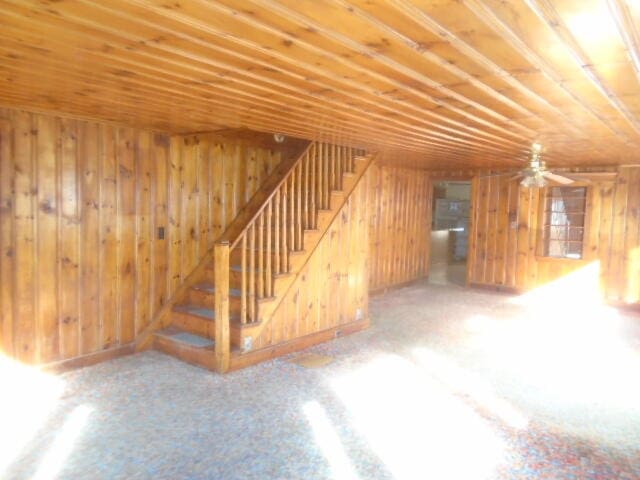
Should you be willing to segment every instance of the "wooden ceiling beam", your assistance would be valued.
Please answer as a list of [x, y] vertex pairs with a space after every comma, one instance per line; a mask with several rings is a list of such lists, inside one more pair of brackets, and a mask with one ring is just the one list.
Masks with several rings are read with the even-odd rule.
[[[245, 128], [362, 147], [383, 152], [387, 158], [407, 164], [449, 169], [518, 167], [527, 160], [530, 141], [542, 140], [547, 148], [544, 159], [555, 167], [593, 164], [637, 163], [640, 139], [640, 77], [638, 24], [628, 0], [608, 0], [608, 11], [601, 0], [440, 0], [433, 2], [410, 0], [197, 0], [0, 0], [0, 102], [28, 110], [57, 111], [166, 132], [185, 133], [227, 128]], [[583, 22], [604, 14], [613, 18], [621, 39], [613, 26], [600, 32], [608, 41], [598, 43]]]
[[607, 0], [607, 4], [611, 12], [617, 28], [622, 38], [638, 79], [640, 82], [640, 34], [635, 25], [627, 0]]
[[[408, 36], [386, 24], [381, 20], [375, 16], [364, 10], [352, 0], [333, 0], [333, 2], [374, 26], [376, 30], [386, 34], [397, 39], [426, 60], [432, 64], [436, 65], [454, 75], [463, 82], [472, 85], [481, 91], [487, 94], [507, 107], [528, 117], [534, 117], [542, 121], [536, 112], [529, 110], [502, 93], [490, 87], [473, 76], [455, 65], [455, 64], [428, 50]], [[530, 134], [532, 131], [527, 128], [526, 133]], [[449, 91], [441, 86], [438, 87], [445, 91]]]
[[[472, 147], [476, 147], [482, 143], [477, 141], [470, 141], [463, 139], [457, 138], [453, 136], [443, 135], [438, 132], [429, 131], [428, 133], [451, 141], [440, 141], [440, 143], [449, 143], [453, 145], [459, 145], [462, 147], [468, 145]], [[247, 91], [241, 91], [230, 89], [230, 93], [241, 96], [247, 95]], [[215, 93], [218, 87], [212, 86], [207, 86], [207, 89], [202, 89], [202, 91], [211, 94], [213, 90]], [[256, 102], [262, 99], [267, 100], [266, 97], [258, 95], [254, 95], [252, 101]], [[357, 118], [361, 120], [363, 112], [357, 112], [358, 117], [353, 116], [353, 119]], [[335, 109], [329, 113], [334, 116], [339, 116], [337, 111]], [[285, 103], [281, 103], [279, 108], [285, 108], [290, 104]], [[393, 119], [382, 117], [378, 119], [393, 122]], [[301, 114], [308, 116], [308, 111], [301, 111]], [[247, 89], [251, 87], [250, 83], [246, 82]], [[493, 149], [489, 148], [490, 150], [501, 151], [497, 148]], [[95, 52], [98, 54], [104, 57], [100, 52]], [[58, 47], [57, 51], [61, 51], [59, 49], [64, 47]], [[405, 130], [397, 130], [401, 132], [407, 131]], [[434, 138], [429, 136], [428, 136], [424, 138]], [[88, 54], [90, 55], [94, 52], [90, 52]], [[83, 55], [87, 55], [86, 51]]]
[[[495, 63], [466, 42], [458, 37], [431, 17], [421, 8], [407, 0], [385, 0], [390, 3], [399, 11], [427, 30], [440, 37], [462, 54], [498, 77], [508, 85], [534, 101], [557, 118], [561, 119], [567, 124], [567, 128], [576, 136], [583, 138], [589, 138], [579, 129], [575, 128], [566, 114], [559, 108], [515, 78], [512, 74]], [[358, 0], [359, 4], [365, 0]]]
[[[404, 89], [429, 102], [435, 107], [445, 107], [444, 111], [458, 114], [467, 119], [491, 128], [511, 137], [523, 139], [521, 136], [507, 129], [485, 121], [483, 122], [461, 109], [457, 108], [446, 108], [443, 102], [423, 92], [407, 86], [394, 80], [363, 68], [357, 64], [347, 60], [340, 56], [332, 57], [332, 62], [339, 63], [353, 71], [370, 76], [386, 83], [395, 88]], [[245, 26], [242, 31], [249, 31], [260, 28], [270, 35], [277, 34], [288, 45], [301, 44], [314, 55], [322, 55], [321, 49], [299, 39], [295, 36], [272, 28], [267, 27], [244, 15], [241, 11], [223, 7], [214, 3], [202, 4], [203, 8], [216, 9], [215, 12], [232, 15], [249, 23], [250, 27], [256, 27], [248, 30]], [[414, 103], [403, 102], [393, 99], [392, 101], [396, 107], [400, 104], [421, 114], [446, 123], [454, 127], [470, 130], [479, 135], [499, 138], [504, 141], [505, 137], [499, 137], [488, 132], [435, 112], [430, 109], [419, 109]], [[326, 72], [306, 62], [294, 61], [289, 57], [278, 52], [273, 48], [266, 49], [260, 45], [234, 35], [231, 39], [242, 46], [246, 46], [261, 53], [269, 54], [286, 63], [293, 64], [297, 67], [302, 65], [315, 75], [327, 76]], [[153, 11], [174, 20], [178, 19], [191, 27], [198, 27], [209, 33], [215, 34], [216, 30], [200, 21], [175, 12], [167, 12], [158, 8]], [[356, 84], [346, 78], [332, 78], [347, 84], [351, 87], [362, 89], [366, 84]], [[380, 100], [388, 97], [384, 90], [373, 90], [368, 91]], [[403, 110], [397, 110], [396, 114], [404, 114]], [[138, 1], [137, 3], [145, 4], [147, 3]], [[303, 28], [306, 32], [309, 28]]]
[[[387, 117], [388, 118], [382, 117], [379, 119], [393, 122], [395, 119]], [[473, 142], [469, 142], [465, 141], [464, 140], [460, 141], [456, 139], [455, 141], [460, 143], [467, 144], [473, 144]], [[481, 139], [476, 139], [475, 141], [476, 143], [484, 141], [488, 141], [487, 140]], [[447, 138], [453, 139], [456, 137], [450, 136]], [[363, 112], [358, 112], [359, 116]], [[407, 128], [406, 124], [405, 123], [405, 128]], [[136, 41], [133, 38], [132, 41]], [[333, 113], [336, 114], [336, 112]], [[442, 136], [441, 133], [440, 136]]]
[[593, 109], [585, 99], [581, 98], [566, 86], [563, 78], [555, 71], [551, 65], [531, 50], [510, 27], [506, 24], [490, 9], [480, 0], [462, 0], [460, 1], [488, 26], [492, 28], [495, 32], [503, 38], [530, 63], [565, 92], [579, 106], [600, 122], [605, 127], [615, 135], [620, 138], [626, 143], [630, 142], [629, 137], [612, 125], [599, 113]]
[[636, 117], [608, 86], [606, 82], [597, 71], [587, 53], [573, 35], [553, 5], [549, 0], [523, 0], [539, 18], [546, 22], [549, 26], [559, 37], [564, 45], [586, 76], [609, 103], [622, 115], [637, 134], [640, 134], [640, 122]]
[[[365, 84], [359, 84], [344, 77], [340, 78], [331, 75], [307, 62], [292, 59], [270, 47], [266, 49], [258, 43], [237, 36], [231, 37], [227, 36], [230, 40], [255, 52], [276, 58], [289, 66], [308, 69], [302, 76], [308, 81], [313, 81], [314, 76], [327, 78], [350, 88], [366, 92], [373, 97], [370, 105], [374, 106], [382, 100], [390, 100], [389, 112], [399, 116], [406, 116], [406, 110], [398, 109], [399, 104], [416, 112], [419, 116], [412, 119], [424, 122], [424, 116], [428, 116], [435, 121], [444, 122], [449, 126], [440, 125], [439, 128], [451, 131], [469, 131], [476, 135], [491, 138], [505, 142], [509, 140], [481, 129], [433, 111], [431, 109], [443, 105], [438, 100], [422, 92], [418, 96], [424, 100], [430, 101], [431, 107], [427, 109], [422, 109], [409, 102], [400, 102], [396, 99], [390, 99], [384, 90], [367, 89]], [[151, 5], [154, 12], [173, 21], [179, 21], [190, 27], [196, 27], [209, 34], [220, 36], [220, 32], [211, 26], [179, 12], [169, 12]], [[333, 61], [343, 64], [347, 67], [364, 75], [369, 75], [387, 83], [391, 87], [401, 88], [405, 86], [386, 77], [368, 71], [351, 62], [345, 60], [341, 57], [336, 57]], [[295, 36], [272, 29], [260, 24], [251, 23], [251, 27], [262, 27], [270, 36], [276, 31], [287, 45], [292, 45], [294, 41], [302, 44]], [[216, 12], [241, 18], [246, 21], [241, 12], [229, 8], [220, 10], [222, 6], [208, 2], [202, 6], [211, 9], [217, 8]], [[516, 134], [489, 123], [489, 127], [515, 138], [521, 138]], [[305, 48], [315, 55], [323, 55], [322, 49], [306, 43]], [[449, 109], [449, 113], [459, 113], [462, 118], [473, 119], [469, 114], [459, 109]], [[333, 91], [332, 86], [319, 84], [319, 91]], [[291, 73], [286, 67], [281, 67], [284, 74]], [[198, 38], [189, 37], [190, 41], [198, 42]], [[137, 1], [144, 7], [148, 2]], [[247, 31], [246, 26], [242, 31]], [[372, 100], [377, 99], [377, 103]]]
[[[504, 116], [486, 107], [435, 82], [428, 77], [416, 71], [389, 58], [375, 49], [362, 45], [335, 31], [324, 26], [280, 3], [272, 0], [250, 0], [253, 2], [294, 20], [305, 28], [310, 29], [346, 46], [354, 51], [403, 74], [422, 84], [441, 92], [450, 97], [468, 105], [474, 109], [495, 119], [499, 124], [494, 124], [489, 120], [469, 113], [462, 109], [453, 106], [443, 100], [431, 97], [431, 100], [444, 108], [457, 112], [487, 127], [497, 129], [500, 124], [499, 130], [510, 134], [508, 127], [516, 127], [528, 139], [535, 136], [535, 132]], [[290, 38], [290, 41], [302, 42], [299, 38]], [[400, 86], [405, 89], [413, 90], [406, 84]], [[238, 17], [243, 18], [240, 12]]]

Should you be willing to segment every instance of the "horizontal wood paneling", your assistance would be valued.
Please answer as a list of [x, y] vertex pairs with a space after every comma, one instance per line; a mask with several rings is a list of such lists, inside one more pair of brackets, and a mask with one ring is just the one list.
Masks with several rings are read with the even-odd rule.
[[369, 180], [365, 174], [336, 217], [271, 319], [258, 338], [254, 340], [253, 349], [259, 349], [363, 319], [368, 318], [368, 278], [367, 257], [369, 245], [368, 240], [368, 188]]
[[[234, 140], [212, 135], [172, 136], [147, 131], [0, 108], [0, 349], [26, 363], [49, 363], [131, 343], [220, 234], [279, 161], [281, 154], [247, 140]], [[165, 239], [158, 239], [159, 227], [165, 228]]]
[[608, 299], [619, 302], [640, 303], [640, 235], [639, 226], [640, 204], [640, 167], [621, 167], [616, 181], [595, 182], [589, 186], [587, 202], [587, 224], [584, 239], [584, 256], [582, 260], [544, 258], [536, 255], [539, 225], [540, 190], [520, 188], [518, 180], [509, 181], [508, 176], [476, 178], [473, 186], [472, 225], [468, 277], [469, 281], [476, 284], [499, 286], [520, 290], [528, 290], [551, 282], [594, 262], [599, 262], [601, 289]]
[[637, 164], [640, 145], [639, 18], [637, 3], [626, 0], [440, 0], [436, 1], [396, 0], [182, 0], [175, 2], [108, 0], [59, 1], [29, 0], [1, 0], [0, 59], [0, 101], [4, 105], [69, 113], [177, 133], [245, 127], [384, 152], [395, 161], [425, 168], [496, 167], [523, 166], [530, 143], [537, 139], [547, 147], [546, 160], [555, 165]]
[[428, 272], [428, 264], [432, 208], [431, 209], [432, 188], [429, 174], [423, 170], [373, 165], [368, 172], [369, 188], [368, 202], [370, 207], [369, 258], [369, 290], [378, 290], [404, 283], [426, 276]]

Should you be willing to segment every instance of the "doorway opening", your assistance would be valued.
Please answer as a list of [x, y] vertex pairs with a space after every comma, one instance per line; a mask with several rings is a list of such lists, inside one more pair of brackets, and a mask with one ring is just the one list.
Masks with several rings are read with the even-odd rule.
[[440, 181], [433, 184], [433, 203], [430, 256], [429, 283], [443, 285], [456, 285], [465, 286], [466, 282], [469, 230], [470, 221], [469, 217], [471, 196], [471, 183], [467, 181]]

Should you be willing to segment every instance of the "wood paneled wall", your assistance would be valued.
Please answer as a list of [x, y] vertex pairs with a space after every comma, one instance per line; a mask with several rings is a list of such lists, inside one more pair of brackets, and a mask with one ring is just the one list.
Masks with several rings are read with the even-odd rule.
[[262, 182], [273, 170], [280, 160], [280, 153], [248, 145], [243, 141], [223, 140], [214, 135], [174, 136], [171, 140], [171, 159], [169, 175], [169, 190], [181, 192], [169, 206], [169, 236], [171, 247], [175, 252], [170, 262], [170, 281], [172, 290], [194, 269], [207, 251], [258, 189]]
[[584, 241], [584, 258], [580, 260], [545, 258], [537, 255], [537, 248], [540, 208], [540, 190], [520, 188], [517, 180], [509, 181], [507, 177], [476, 178], [473, 183], [473, 205], [468, 278], [471, 283], [506, 287], [518, 290], [528, 290], [548, 283], [594, 262], [599, 262], [601, 288], [608, 299], [621, 302], [640, 303], [640, 168], [622, 167], [615, 181], [595, 182], [588, 188], [587, 209], [587, 223]]
[[368, 317], [368, 297], [367, 264], [369, 227], [368, 188], [369, 179], [365, 174], [327, 231], [269, 323], [258, 338], [254, 340], [254, 348], [258, 349], [318, 332]]
[[[240, 141], [222, 140], [212, 136], [172, 137], [147, 131], [0, 108], [0, 350], [27, 363], [49, 363], [131, 343], [216, 238], [279, 161], [281, 154]], [[165, 239], [158, 239], [159, 227], [165, 228]]]
[[422, 170], [373, 165], [369, 171], [369, 185], [370, 225], [369, 284], [370, 290], [375, 291], [424, 277], [428, 274], [428, 264], [432, 209], [432, 187], [428, 172]]

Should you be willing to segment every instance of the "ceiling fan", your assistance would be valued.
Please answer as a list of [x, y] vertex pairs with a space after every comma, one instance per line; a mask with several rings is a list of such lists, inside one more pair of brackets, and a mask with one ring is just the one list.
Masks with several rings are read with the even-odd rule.
[[[531, 157], [527, 166], [508, 180], [514, 180], [522, 177], [520, 185], [526, 188], [541, 188], [548, 185], [549, 181], [563, 185], [568, 185], [578, 181], [590, 183], [590, 180], [583, 177], [588, 176], [610, 176], [615, 174], [611, 172], [592, 172], [581, 174], [578, 177], [571, 174], [561, 174], [554, 173], [548, 170], [545, 163], [541, 158], [543, 146], [539, 143], [534, 143], [531, 148]], [[505, 175], [505, 173], [500, 174], [495, 174], [487, 176], [498, 176]]]

